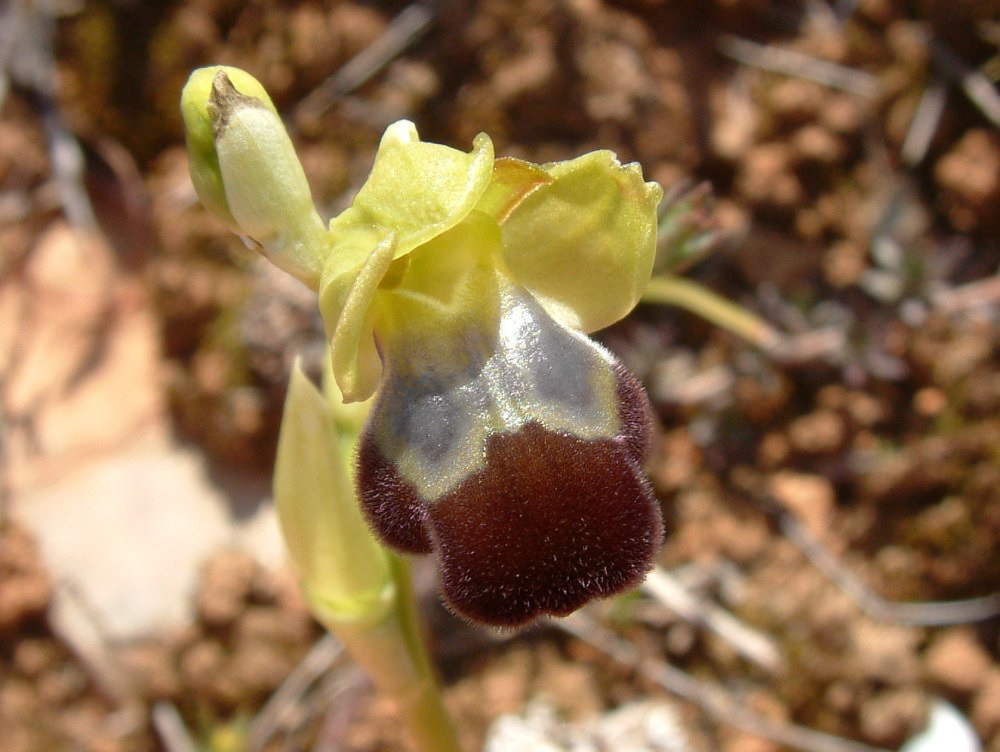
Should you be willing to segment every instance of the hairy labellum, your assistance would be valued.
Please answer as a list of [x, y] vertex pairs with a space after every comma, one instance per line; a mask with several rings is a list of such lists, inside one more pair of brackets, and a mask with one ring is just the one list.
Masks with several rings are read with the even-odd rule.
[[[358, 487], [367, 518], [386, 544], [411, 553], [433, 553], [438, 559], [444, 595], [452, 608], [467, 619], [513, 627], [547, 614], [566, 615], [592, 598], [608, 596], [638, 584], [650, 567], [663, 536], [660, 512], [640, 466], [647, 450], [650, 418], [647, 397], [638, 382], [601, 346], [555, 322], [528, 293], [488, 265], [469, 274], [459, 297], [473, 297], [490, 315], [459, 317], [460, 326], [401, 325], [398, 335], [384, 349], [384, 382], [359, 450]], [[413, 315], [407, 321], [426, 321], [427, 315]]]

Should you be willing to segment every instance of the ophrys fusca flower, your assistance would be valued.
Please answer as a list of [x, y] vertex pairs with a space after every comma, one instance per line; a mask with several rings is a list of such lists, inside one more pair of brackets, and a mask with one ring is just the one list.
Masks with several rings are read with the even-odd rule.
[[436, 556], [445, 600], [461, 615], [490, 624], [519, 625], [546, 614], [567, 614], [592, 598], [614, 594], [639, 583], [651, 565], [662, 538], [661, 514], [640, 466], [649, 447], [650, 419], [646, 394], [615, 358], [585, 335], [619, 320], [636, 305], [652, 270], [660, 187], [643, 180], [639, 165], [621, 165], [610, 151], [596, 151], [572, 160], [541, 165], [495, 156], [490, 138], [481, 133], [469, 153], [420, 140], [412, 122], [396, 122], [384, 134], [370, 175], [349, 207], [323, 230], [288, 138], [264, 91], [224, 68], [195, 71], [182, 100], [196, 185], [206, 205], [260, 245], [263, 254], [316, 290], [330, 341], [333, 375], [347, 401], [376, 397], [357, 453], [356, 488], [366, 517], [383, 541], [399, 550]]

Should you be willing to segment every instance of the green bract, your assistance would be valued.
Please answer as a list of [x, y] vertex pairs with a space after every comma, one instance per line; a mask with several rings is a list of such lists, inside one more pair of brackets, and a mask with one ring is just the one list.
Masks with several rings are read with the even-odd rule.
[[275, 466], [274, 496], [283, 535], [296, 568], [302, 576], [310, 600], [326, 621], [375, 621], [383, 617], [393, 603], [394, 594], [389, 561], [385, 551], [372, 537], [353, 499], [351, 480], [342, 458], [343, 449], [332, 408], [337, 399], [329, 400], [311, 384], [296, 362], [292, 370], [284, 410]]

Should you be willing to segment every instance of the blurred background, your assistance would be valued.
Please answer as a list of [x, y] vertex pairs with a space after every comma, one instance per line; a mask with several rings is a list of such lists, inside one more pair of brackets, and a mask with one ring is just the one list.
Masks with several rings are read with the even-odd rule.
[[[897, 749], [924, 727], [931, 707], [945, 699], [985, 749], [1000, 752], [1000, 641], [995, 600], [915, 612], [884, 601], [962, 600], [995, 592], [1000, 575], [1000, 3], [988, 0], [742, 0], [308, 1], [3, 0], [0, 9], [0, 741], [3, 750], [405, 750], [391, 712], [312, 622], [287, 568], [269, 500], [269, 480], [288, 369], [296, 354], [317, 371], [324, 341], [312, 294], [261, 261], [200, 208], [188, 176], [177, 98], [191, 68], [219, 62], [246, 68], [262, 82], [287, 120], [323, 216], [340, 212], [364, 178], [382, 129], [398, 118], [414, 119], [424, 139], [468, 149], [476, 132], [489, 131], [500, 154], [548, 162], [607, 147], [679, 196], [699, 243], [680, 264], [673, 234], [665, 227], [660, 274], [677, 274], [739, 305], [757, 328], [741, 335], [675, 306], [646, 303], [600, 336], [648, 386], [658, 422], [649, 471], [668, 525], [661, 563], [701, 603], [723, 611], [767, 643], [773, 661], [752, 660], [730, 640], [646, 594], [620, 599], [587, 612], [650, 665], [669, 664], [723, 689], [743, 708], [779, 727], [795, 723], [882, 749]], [[468, 750], [480, 749], [493, 719], [546, 702], [561, 730], [625, 705], [672, 697], [654, 679], [589, 642], [549, 626], [498, 636], [460, 624], [437, 604], [432, 572], [417, 571], [447, 696]], [[675, 707], [691, 749], [772, 752], [791, 747], [714, 720], [695, 704]]]

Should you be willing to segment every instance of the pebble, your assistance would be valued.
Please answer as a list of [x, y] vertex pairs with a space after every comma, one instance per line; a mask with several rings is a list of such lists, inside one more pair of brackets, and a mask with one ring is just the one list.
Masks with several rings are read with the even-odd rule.
[[930, 679], [944, 688], [962, 694], [972, 693], [986, 681], [992, 662], [989, 656], [980, 644], [972, 628], [956, 627], [945, 631], [932, 643], [925, 656], [926, 671]]

